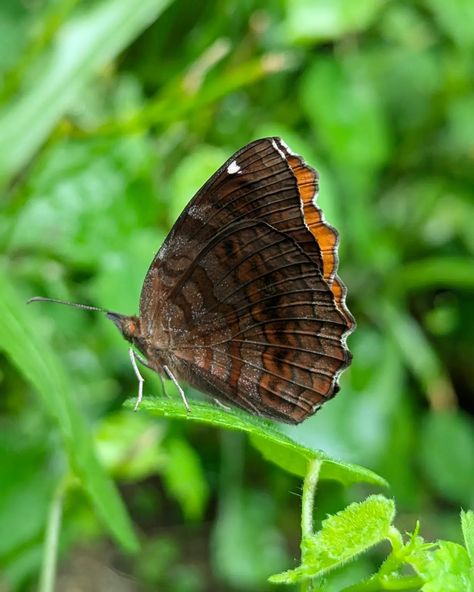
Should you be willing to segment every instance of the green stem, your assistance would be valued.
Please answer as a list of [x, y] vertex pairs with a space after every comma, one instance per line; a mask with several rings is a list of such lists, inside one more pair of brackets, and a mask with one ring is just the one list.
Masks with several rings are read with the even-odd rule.
[[417, 576], [396, 576], [389, 578], [385, 577], [381, 579], [377, 574], [371, 578], [363, 582], [344, 588], [342, 592], [370, 592], [393, 591], [403, 591], [420, 590], [424, 583], [425, 583], [421, 577]]
[[408, 547], [404, 546], [402, 535], [395, 527], [391, 526], [389, 531], [388, 538], [392, 546], [392, 550], [388, 556], [383, 562], [377, 574], [377, 576], [381, 579], [389, 576], [401, 567], [404, 562], [404, 556], [408, 551]]
[[401, 577], [394, 577], [389, 579], [387, 578], [382, 580], [383, 585], [381, 589], [384, 590], [417, 590], [421, 588], [425, 582], [421, 577], [417, 576], [403, 576]]
[[343, 589], [342, 592], [376, 592], [381, 590], [379, 579], [377, 576], [374, 576], [369, 579], [359, 583], [355, 584]]
[[400, 551], [404, 546], [403, 538], [399, 530], [392, 525], [389, 530], [388, 534], [388, 538], [391, 544], [393, 551], [396, 552]]
[[[305, 540], [313, 534], [313, 522], [314, 502], [319, 475], [322, 461], [318, 459], [314, 459], [308, 463], [308, 469], [303, 483], [302, 500], [301, 528], [302, 532], [301, 545], [302, 563], [304, 563], [305, 545]], [[313, 589], [313, 584], [311, 580], [306, 580], [301, 583], [300, 592], [311, 592]]]
[[304, 480], [302, 496], [302, 514], [301, 519], [302, 541], [303, 542], [305, 538], [313, 534], [313, 520], [314, 500], [322, 461], [318, 459], [314, 459], [309, 462], [308, 471]]
[[55, 584], [57, 559], [58, 543], [61, 523], [64, 495], [65, 489], [63, 481], [57, 488], [52, 499], [48, 516], [48, 521], [43, 550], [43, 555], [38, 592], [54, 592]]

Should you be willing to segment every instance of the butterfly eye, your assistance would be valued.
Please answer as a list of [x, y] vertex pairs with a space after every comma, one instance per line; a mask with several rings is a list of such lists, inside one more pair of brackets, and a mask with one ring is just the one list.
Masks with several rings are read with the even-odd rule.
[[127, 339], [132, 340], [137, 337], [139, 333], [139, 329], [138, 324], [136, 319], [132, 317], [133, 318], [127, 318], [123, 326], [122, 330]]

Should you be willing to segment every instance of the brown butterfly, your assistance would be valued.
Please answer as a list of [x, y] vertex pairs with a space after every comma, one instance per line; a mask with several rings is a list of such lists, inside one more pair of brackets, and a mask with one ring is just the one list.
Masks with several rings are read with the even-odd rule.
[[104, 311], [125, 337], [142, 355], [130, 350], [132, 362], [140, 383], [137, 406], [141, 399], [143, 381], [135, 360], [177, 383], [184, 381], [221, 402], [238, 406], [253, 414], [290, 423], [300, 423], [338, 392], [338, 376], [352, 361], [345, 340], [356, 324], [345, 303], [346, 288], [336, 274], [338, 234], [324, 219], [321, 210], [314, 204], [318, 191], [318, 175], [278, 137], [256, 140], [235, 153], [201, 188], [182, 213], [153, 260], [144, 280], [138, 317]]

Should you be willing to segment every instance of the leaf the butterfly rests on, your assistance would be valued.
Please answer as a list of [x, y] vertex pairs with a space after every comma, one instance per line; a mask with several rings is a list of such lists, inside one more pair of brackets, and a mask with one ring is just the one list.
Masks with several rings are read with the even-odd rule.
[[222, 402], [236, 405], [254, 414], [290, 423], [299, 423], [312, 414], [338, 391], [338, 376], [352, 361], [345, 340], [356, 324], [345, 303], [346, 289], [337, 275], [338, 233], [325, 220], [315, 201], [318, 191], [318, 174], [276, 137], [254, 141], [235, 153], [205, 184], [185, 208], [155, 257], [146, 275], [140, 301], [139, 317], [108, 313], [125, 337], [144, 355], [147, 366], [160, 373], [186, 382]]

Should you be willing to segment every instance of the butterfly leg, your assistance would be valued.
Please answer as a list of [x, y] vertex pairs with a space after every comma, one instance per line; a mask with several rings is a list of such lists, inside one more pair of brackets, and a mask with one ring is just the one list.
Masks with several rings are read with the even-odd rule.
[[171, 397], [167, 391], [163, 377], [161, 374], [158, 374], [160, 381], [163, 394], [168, 398], [172, 398]]
[[139, 370], [136, 361], [137, 359], [143, 363], [139, 356], [133, 349], [134, 348], [129, 348], [129, 354], [134, 371], [139, 383], [137, 400], [134, 409], [135, 412], [137, 410], [143, 397], [143, 389], [144, 379]]
[[228, 406], [223, 403], [216, 398], [213, 399], [217, 406], [226, 411], [230, 411], [232, 410], [231, 407]]
[[163, 369], [167, 375], [173, 382], [177, 388], [180, 394], [183, 401], [185, 407], [188, 412], [190, 412], [190, 408], [185, 395], [184, 392], [173, 374], [168, 367], [169, 366], [163, 365]]
[[[150, 365], [146, 359], [134, 350], [134, 358], [144, 366], [156, 372], [156, 369], [151, 366]], [[158, 372], [158, 376], [160, 380], [163, 393], [169, 398], [170, 396], [167, 392], [165, 386], [165, 385], [162, 374]]]
[[133, 349], [133, 354], [134, 358], [144, 366], [148, 368], [153, 370], [153, 369], [149, 364], [147, 360], [141, 355], [134, 350]]

